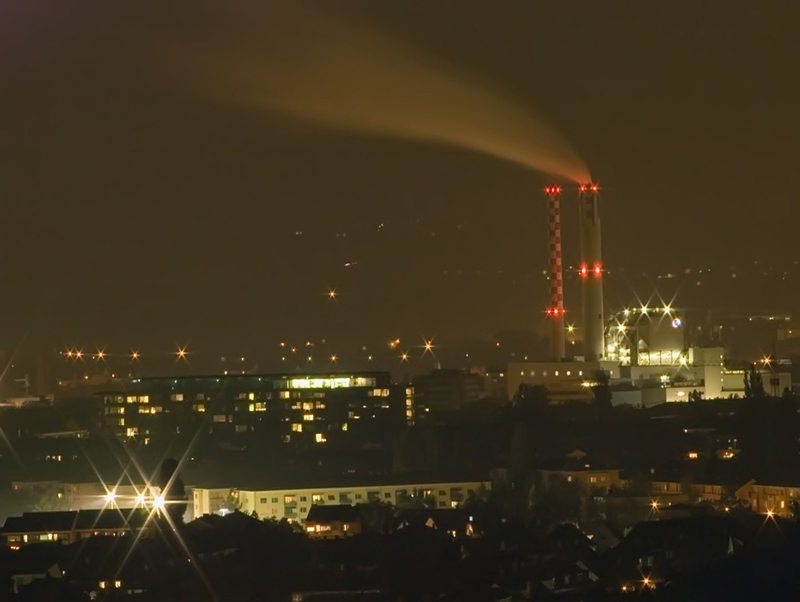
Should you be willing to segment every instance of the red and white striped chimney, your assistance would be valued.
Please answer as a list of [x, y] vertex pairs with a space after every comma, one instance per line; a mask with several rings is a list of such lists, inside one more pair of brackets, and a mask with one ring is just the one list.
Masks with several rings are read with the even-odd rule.
[[565, 356], [564, 299], [563, 288], [560, 200], [561, 186], [547, 186], [545, 192], [548, 202], [549, 226], [549, 270], [550, 292], [550, 304], [546, 312], [551, 321], [551, 355], [553, 360], [562, 360]]

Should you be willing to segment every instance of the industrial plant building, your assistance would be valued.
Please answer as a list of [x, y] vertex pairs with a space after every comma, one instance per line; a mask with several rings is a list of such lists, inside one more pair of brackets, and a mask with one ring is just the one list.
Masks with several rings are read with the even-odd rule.
[[[551, 402], [593, 399], [592, 388], [603, 373], [613, 391], [613, 403], [645, 406], [696, 399], [712, 399], [743, 396], [745, 392], [745, 374], [751, 367], [745, 364], [731, 364], [725, 349], [719, 342], [708, 340], [709, 324], [698, 322], [695, 332], [687, 327], [687, 314], [667, 303], [657, 307], [642, 305], [608, 313], [604, 312], [603, 281], [605, 274], [602, 260], [599, 186], [587, 183], [578, 188], [580, 261], [578, 272], [581, 288], [581, 317], [576, 324], [565, 325], [565, 316], [570, 304], [564, 299], [560, 200], [562, 191], [560, 185], [545, 188], [549, 217], [549, 266], [550, 296], [546, 314], [551, 322], [551, 359], [545, 362], [518, 361], [509, 363], [506, 380], [509, 398], [513, 398], [525, 386], [545, 387]], [[766, 394], [776, 396], [791, 388], [791, 374], [770, 357], [764, 357], [757, 367]], [[582, 340], [582, 355], [569, 357], [566, 352], [565, 338]]]

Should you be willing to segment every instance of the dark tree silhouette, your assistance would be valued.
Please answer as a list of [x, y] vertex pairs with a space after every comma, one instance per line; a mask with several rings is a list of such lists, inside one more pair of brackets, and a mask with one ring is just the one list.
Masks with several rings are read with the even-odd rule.
[[174, 458], [167, 458], [162, 462], [160, 470], [158, 483], [161, 489], [161, 494], [166, 503], [166, 510], [175, 523], [181, 523], [187, 507], [187, 499], [184, 484], [177, 472], [179, 464]]
[[594, 398], [594, 403], [599, 410], [608, 410], [612, 408], [612, 393], [609, 384], [609, 376], [604, 370], [598, 370], [593, 378], [596, 384], [592, 387], [592, 391]]

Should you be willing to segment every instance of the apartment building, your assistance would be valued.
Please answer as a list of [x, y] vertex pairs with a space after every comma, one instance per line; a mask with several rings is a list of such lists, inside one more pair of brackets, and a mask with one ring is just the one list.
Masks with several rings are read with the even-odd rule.
[[473, 480], [406, 480], [388, 477], [382, 482], [365, 482], [348, 485], [289, 487], [254, 489], [229, 487], [215, 488], [194, 487], [191, 505], [196, 518], [208, 514], [223, 514], [235, 510], [250, 513], [255, 511], [259, 518], [283, 519], [304, 522], [312, 505], [352, 505], [374, 501], [380, 501], [396, 505], [408, 496], [427, 498], [438, 508], [455, 508], [483, 489], [489, 489], [489, 481]]

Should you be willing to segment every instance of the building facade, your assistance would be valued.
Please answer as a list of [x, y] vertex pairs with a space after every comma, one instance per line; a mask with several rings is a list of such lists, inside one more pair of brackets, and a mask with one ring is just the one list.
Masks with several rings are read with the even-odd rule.
[[392, 384], [388, 372], [369, 372], [365, 373], [334, 373], [293, 375], [259, 374], [148, 378], [132, 378], [117, 390], [102, 393], [105, 425], [121, 438], [138, 438], [147, 443], [152, 436], [190, 432], [206, 425], [211, 431], [225, 434], [272, 433], [287, 443], [306, 445], [324, 444], [331, 438], [344, 437], [348, 431], [373, 432], [414, 423], [415, 416], [414, 389], [409, 386]]
[[352, 505], [376, 501], [397, 505], [406, 496], [418, 496], [434, 501], [437, 508], [456, 508], [483, 488], [490, 489], [490, 483], [481, 481], [405, 482], [388, 480], [383, 483], [309, 487], [295, 488], [243, 489], [227, 487], [219, 488], [194, 488], [192, 503], [195, 518], [208, 514], [217, 514], [237, 510], [248, 513], [255, 511], [259, 518], [268, 518], [304, 522], [312, 505]]

